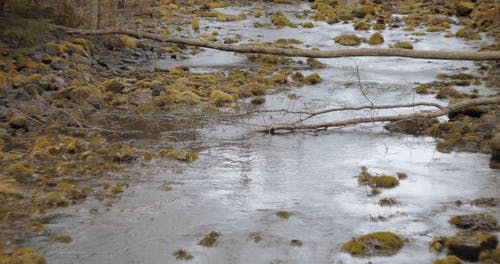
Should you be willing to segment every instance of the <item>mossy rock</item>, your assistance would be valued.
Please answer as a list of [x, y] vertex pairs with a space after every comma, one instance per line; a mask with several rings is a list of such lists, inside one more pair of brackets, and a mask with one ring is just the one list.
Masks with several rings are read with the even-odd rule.
[[303, 81], [305, 84], [312, 85], [318, 84], [322, 82], [322, 79], [318, 73], [313, 73], [305, 77]]
[[199, 245], [206, 247], [210, 247], [214, 246], [217, 240], [220, 236], [220, 235], [218, 232], [212, 231], [199, 241], [198, 244]]
[[357, 46], [361, 44], [361, 38], [353, 34], [343, 34], [334, 38], [335, 42], [341, 45], [346, 46]]
[[406, 49], [413, 49], [413, 45], [409, 42], [399, 42], [397, 43], [392, 46], [393, 48]]
[[350, 241], [342, 245], [343, 250], [356, 257], [388, 256], [395, 255], [403, 247], [405, 243], [404, 239], [397, 235], [391, 232], [376, 232], [354, 238]]
[[19, 115], [11, 118], [8, 123], [11, 128], [16, 129], [28, 129], [28, 121], [26, 117]]
[[230, 94], [224, 92], [220, 90], [215, 90], [211, 93], [210, 98], [210, 104], [214, 105], [218, 107], [222, 107], [228, 104], [235, 102], [235, 101], [234, 97]]
[[372, 34], [369, 39], [368, 42], [369, 45], [378, 45], [383, 43], [384, 42], [384, 38], [382, 34], [379, 32], [375, 32], [377, 33]]
[[460, 264], [464, 263], [457, 257], [452, 255], [451, 256], [447, 256], [447, 257], [443, 259], [439, 259], [433, 262], [433, 264]]
[[487, 213], [483, 213], [481, 214], [473, 214], [456, 216], [451, 218], [449, 222], [459, 228], [464, 229], [468, 229], [476, 231], [494, 231], [498, 230], [498, 226], [497, 219], [493, 216]]
[[480, 252], [487, 250], [495, 249], [498, 244], [498, 240], [496, 235], [487, 233], [467, 230], [468, 231], [460, 231], [454, 236], [447, 238], [445, 243], [445, 247], [447, 247], [450, 255], [455, 255], [460, 258], [465, 260], [472, 261], [478, 261]]
[[364, 21], [360, 20], [356, 20], [353, 25], [354, 29], [357, 30], [369, 30], [371, 27], [371, 25]]

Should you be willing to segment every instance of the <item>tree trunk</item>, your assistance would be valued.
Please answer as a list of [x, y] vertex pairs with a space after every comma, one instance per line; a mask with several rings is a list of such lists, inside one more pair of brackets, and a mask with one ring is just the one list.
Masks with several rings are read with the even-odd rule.
[[485, 51], [481, 52], [469, 51], [440, 51], [414, 50], [391, 48], [387, 49], [373, 48], [348, 49], [334, 50], [326, 50], [322, 51], [318, 50], [290, 49], [281, 48], [248, 44], [249, 45], [230, 45], [198, 39], [193, 39], [169, 35], [155, 34], [126, 29], [92, 30], [85, 30], [69, 28], [63, 28], [67, 33], [74, 34], [101, 35], [120, 34], [129, 35], [138, 38], [145, 38], [165, 42], [175, 43], [208, 48], [225, 51], [241, 53], [258, 53], [294, 57], [330, 58], [368, 56], [387, 57], [402, 57], [422, 59], [453, 60], [470, 60], [475, 61], [500, 60], [500, 51]]

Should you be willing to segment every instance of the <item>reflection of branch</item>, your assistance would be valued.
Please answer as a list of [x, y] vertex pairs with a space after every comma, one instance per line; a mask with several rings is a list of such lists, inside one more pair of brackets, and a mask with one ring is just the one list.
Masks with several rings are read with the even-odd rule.
[[440, 110], [400, 115], [379, 116], [367, 118], [363, 117], [344, 120], [333, 122], [327, 122], [312, 124], [282, 124], [270, 126], [265, 129], [259, 130], [261, 132], [271, 133], [291, 131], [325, 129], [329, 127], [340, 127], [358, 124], [376, 122], [384, 122], [416, 119], [433, 118], [446, 115], [450, 112], [473, 106], [495, 104], [500, 104], [500, 96], [495, 96], [468, 100], [453, 104], [445, 107], [438, 104], [432, 103], [397, 104], [393, 105], [370, 106], [352, 107], [329, 109], [313, 113], [309, 113], [310, 117], [331, 112], [367, 109], [387, 109], [404, 108], [418, 106], [432, 106], [437, 108]]

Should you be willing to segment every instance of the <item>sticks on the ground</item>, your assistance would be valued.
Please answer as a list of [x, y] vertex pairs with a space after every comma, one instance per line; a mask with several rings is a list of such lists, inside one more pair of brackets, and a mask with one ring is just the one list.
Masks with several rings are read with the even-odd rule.
[[127, 29], [88, 30], [58, 27], [70, 34], [95, 35], [103, 35], [122, 34], [132, 36], [138, 38], [145, 38], [165, 42], [175, 43], [208, 48], [225, 51], [241, 53], [257, 53], [277, 55], [293, 57], [330, 58], [367, 56], [392, 57], [402, 57], [422, 59], [455, 60], [470, 60], [475, 61], [500, 60], [500, 51], [486, 51], [482, 52], [468, 51], [433, 51], [413, 50], [392, 48], [388, 49], [374, 48], [347, 49], [337, 50], [327, 50], [323, 51], [317, 50], [291, 49], [247, 44], [243, 45], [230, 45], [198, 39], [194, 39], [161, 34], [156, 34]]
[[401, 104], [374, 106], [367, 106], [353, 107], [337, 108], [309, 113], [307, 118], [303, 119], [302, 121], [322, 114], [339, 111], [343, 111], [369, 109], [387, 109], [406, 108], [420, 106], [432, 106], [437, 108], [440, 110], [426, 112], [422, 112], [402, 115], [394, 115], [356, 118], [332, 122], [317, 123], [311, 124], [297, 124], [299, 123], [274, 125], [258, 131], [272, 134], [275, 133], [295, 131], [311, 130], [326, 129], [330, 127], [340, 127], [365, 123], [384, 122], [418, 119], [429, 118], [434, 118], [446, 115], [451, 112], [465, 108], [474, 106], [496, 104], [500, 104], [500, 96], [495, 96], [468, 100], [446, 106], [442, 106], [438, 104], [430, 103]]

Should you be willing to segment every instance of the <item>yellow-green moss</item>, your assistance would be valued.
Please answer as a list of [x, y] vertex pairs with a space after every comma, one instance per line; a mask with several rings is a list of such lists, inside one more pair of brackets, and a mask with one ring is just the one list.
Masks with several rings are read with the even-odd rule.
[[496, 264], [500, 263], [500, 246], [498, 246], [494, 249], [490, 250], [484, 250], [480, 253], [479, 258], [479, 259], [481, 263], [490, 264]]
[[34, 249], [32, 248], [21, 248], [15, 249], [13, 253], [11, 254], [4, 254], [3, 249], [2, 251], [0, 247], [0, 263], [3, 264], [46, 264], [46, 260], [45, 260], [44, 256]]
[[210, 98], [210, 104], [220, 107], [221, 107], [234, 102], [235, 100], [233, 96], [220, 90], [215, 90], [211, 93]]
[[187, 251], [183, 249], [180, 249], [176, 251], [172, 254], [177, 258], [175, 259], [182, 260], [189, 260], [193, 259], [193, 255]]
[[344, 250], [349, 253], [353, 256], [358, 257], [381, 256], [388, 256], [396, 254], [403, 246], [405, 243], [403, 239], [399, 236], [391, 232], [376, 232], [354, 238], [350, 241], [342, 245]]
[[318, 73], [312, 73], [304, 78], [303, 82], [306, 84], [312, 85], [321, 83], [323, 81]]
[[439, 259], [434, 261], [433, 264], [459, 264], [463, 263], [458, 257], [451, 255], [453, 256], [447, 256], [447, 257], [443, 259]]
[[272, 18], [272, 23], [277, 26], [280, 27], [285, 27], [287, 26], [292, 27], [296, 27], [296, 24], [290, 21], [287, 17], [282, 14], [278, 14], [278, 15]]
[[6, 199], [11, 197], [15, 198], [19, 198], [23, 197], [23, 192], [21, 188], [17, 182], [13, 179], [3, 179], [5, 180], [0, 180], [0, 198]]
[[41, 206], [50, 208], [55, 207], [62, 207], [67, 206], [71, 203], [70, 202], [61, 192], [57, 192], [53, 191], [55, 192], [50, 192], [41, 196], [36, 199], [37, 203]]
[[481, 38], [481, 37], [478, 33], [471, 29], [467, 28], [462, 28], [455, 33], [455, 35], [457, 38], [461, 38], [473, 40], [480, 40]]
[[371, 27], [371, 25], [364, 21], [360, 20], [356, 20], [353, 25], [354, 29], [357, 30], [369, 30]]
[[198, 31], [200, 27], [199, 21], [197, 17], [198, 16], [193, 15], [191, 21], [192, 29], [196, 31]]
[[206, 247], [210, 247], [214, 246], [216, 242], [220, 235], [218, 232], [212, 231], [204, 237], [197, 243], [200, 245]]
[[265, 99], [265, 98], [261, 96], [256, 96], [258, 97], [252, 98], [251, 103], [254, 105], [259, 105], [264, 104], [266, 100]]
[[399, 181], [396, 177], [387, 175], [383, 175], [379, 176], [374, 176], [369, 179], [369, 186], [373, 187], [382, 188], [392, 188], [398, 185], [399, 185]]
[[384, 38], [382, 34], [378, 32], [377, 32], [373, 34], [372, 34], [369, 39], [368, 42], [369, 45], [378, 45], [383, 43], [384, 42]]
[[137, 45], [137, 43], [136, 39], [131, 37], [127, 35], [120, 35], [120, 40], [125, 48], [127, 49], [131, 49], [136, 47]]
[[89, 190], [85, 188], [78, 188], [74, 185], [66, 182], [62, 182], [57, 185], [56, 189], [66, 194], [66, 196], [74, 200], [77, 200], [85, 198]]
[[395, 44], [394, 43], [393, 48], [408, 49], [413, 49], [413, 45], [411, 43], [407, 42], [399, 42]]
[[184, 152], [179, 150], [169, 150], [163, 149], [158, 151], [158, 154], [162, 157], [164, 157], [174, 159], [180, 161], [189, 163], [194, 161], [198, 158], [198, 154], [196, 152], [192, 152], [188, 151]]
[[71, 236], [67, 235], [52, 235], [50, 238], [51, 241], [61, 243], [71, 243], [72, 241], [73, 240]]
[[335, 42], [341, 45], [346, 46], [355, 46], [360, 45], [361, 41], [361, 39], [357, 36], [353, 34], [343, 34], [334, 38]]
[[310, 22], [306, 22], [302, 24], [302, 27], [305, 28], [314, 28], [314, 24], [313, 23], [309, 21]]
[[288, 219], [294, 214], [288, 211], [279, 211], [275, 214], [279, 217], [283, 219]]

